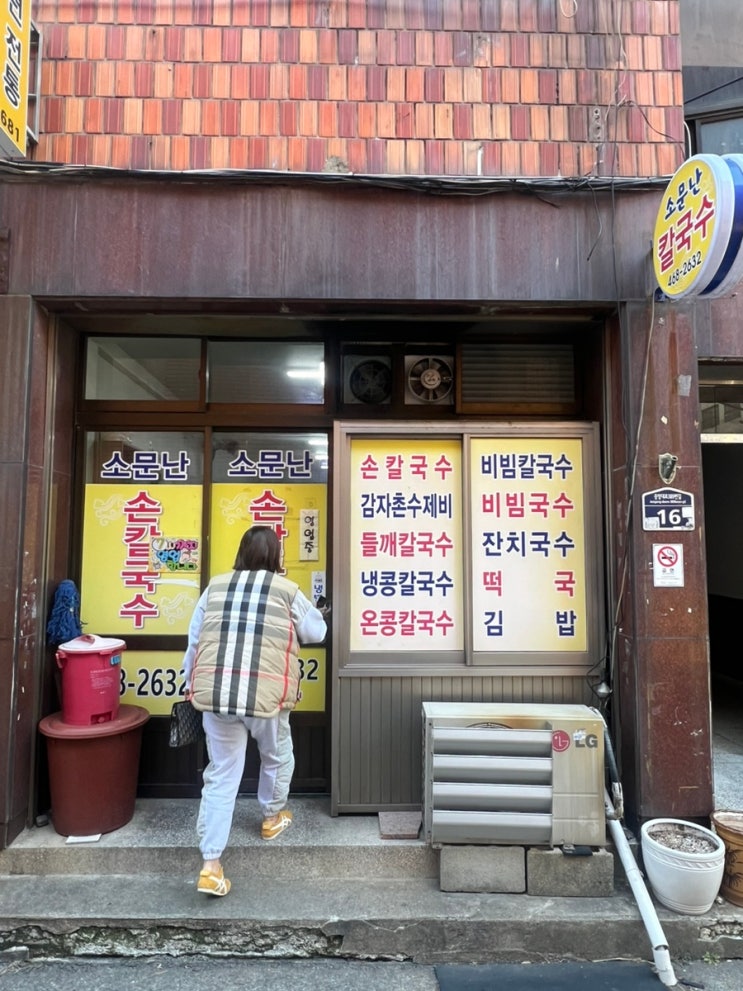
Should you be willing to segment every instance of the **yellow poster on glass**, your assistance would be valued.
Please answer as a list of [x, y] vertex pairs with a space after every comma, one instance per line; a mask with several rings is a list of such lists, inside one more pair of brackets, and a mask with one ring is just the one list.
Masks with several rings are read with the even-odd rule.
[[182, 671], [183, 651], [147, 651], [127, 650], [121, 654], [121, 703], [140, 706], [146, 708], [152, 716], [165, 716], [170, 714], [173, 703], [183, 699], [185, 694], [185, 681]]
[[[327, 486], [321, 483], [295, 483], [279, 481], [244, 484], [229, 482], [213, 484], [211, 492], [211, 576], [232, 570], [240, 541], [245, 531], [255, 525], [268, 526], [274, 529], [281, 541], [283, 573], [314, 603], [322, 596], [326, 596], [326, 535], [323, 530], [327, 516]], [[302, 673], [301, 696], [297, 711], [325, 711], [326, 677], [325, 648], [321, 645], [309, 645], [302, 648], [300, 655]]]
[[201, 545], [202, 487], [198, 485], [148, 485], [99, 483], [86, 485], [81, 582], [81, 617], [86, 633], [118, 634], [126, 641], [127, 634], [186, 635], [194, 607], [200, 595], [202, 549]]
[[352, 651], [461, 651], [464, 641], [462, 560], [461, 443], [458, 439], [396, 439], [353, 438], [351, 448], [350, 515], [350, 646]]
[[[183, 651], [140, 651], [127, 649], [121, 653], [120, 679], [121, 703], [144, 707], [153, 716], [168, 716], [173, 703], [184, 698], [185, 684], [182, 667]], [[297, 706], [297, 711], [323, 712], [325, 708], [325, 686], [326, 650], [324, 646], [315, 645], [303, 648], [300, 655], [300, 700]]]
[[582, 441], [578, 439], [528, 438], [473, 438], [471, 442], [471, 494], [473, 651], [478, 652], [553, 652], [586, 651], [587, 641], [585, 536]]

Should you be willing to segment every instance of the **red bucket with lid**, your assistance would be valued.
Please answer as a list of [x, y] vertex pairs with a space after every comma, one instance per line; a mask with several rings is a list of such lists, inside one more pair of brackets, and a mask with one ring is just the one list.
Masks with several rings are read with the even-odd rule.
[[92, 635], [83, 635], [58, 646], [56, 654], [57, 664], [61, 671], [62, 722], [82, 726], [94, 725], [110, 721], [118, 717], [120, 701], [121, 652], [127, 648], [123, 640]]

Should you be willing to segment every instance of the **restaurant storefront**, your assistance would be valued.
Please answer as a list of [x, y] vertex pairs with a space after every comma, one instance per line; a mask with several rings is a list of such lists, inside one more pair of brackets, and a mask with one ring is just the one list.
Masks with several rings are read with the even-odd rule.
[[[38, 719], [59, 705], [52, 654], [42, 638], [45, 615], [59, 581], [71, 577], [79, 583], [85, 632], [123, 639], [121, 700], [148, 708], [138, 788], [140, 796], [197, 796], [204, 752], [167, 748], [167, 712], [183, 689], [180, 667], [191, 610], [209, 576], [230, 568], [240, 535], [253, 522], [274, 526], [282, 539], [285, 571], [309, 597], [332, 602], [329, 638], [304, 649], [302, 699], [293, 720], [296, 756], [295, 791], [331, 794], [334, 813], [420, 806], [420, 703], [451, 700], [585, 703], [602, 707], [612, 729], [632, 814], [705, 815], [712, 802], [705, 633], [695, 620], [704, 597], [703, 562], [689, 534], [684, 589], [647, 588], [647, 536], [629, 524], [634, 487], [657, 488], [657, 448], [678, 450], [689, 467], [700, 458], [692, 405], [668, 391], [669, 362], [695, 378], [691, 327], [685, 313], [669, 314], [655, 328], [653, 417], [662, 411], [673, 437], [640, 435], [647, 334], [655, 316], [637, 230], [652, 231], [658, 193], [646, 189], [562, 194], [561, 207], [495, 187], [490, 197], [427, 197], [419, 192], [318, 184], [186, 182], [88, 175], [80, 184], [67, 174], [22, 177], [6, 184], [4, 206], [13, 230], [24, 231], [12, 253], [8, 293], [0, 300], [10, 336], [24, 344], [15, 354], [7, 417], [22, 417], [25, 513], [8, 543], [23, 549], [22, 596], [37, 596], [35, 619], [13, 644], [17, 721], [4, 727], [13, 757], [6, 840], [48, 801]], [[665, 678], [670, 656], [675, 675], [664, 708], [684, 689], [688, 718], [662, 725], [648, 718], [648, 691]], [[592, 229], [598, 212], [612, 218], [614, 242], [596, 242], [588, 281], [565, 232]], [[701, 728], [689, 759], [664, 768], [663, 753], [687, 751], [690, 723]], [[250, 751], [242, 789], [254, 789], [258, 757]], [[662, 607], [637, 611], [648, 596]], [[672, 598], [675, 627], [665, 621]]]
[[[581, 414], [590, 349], [576, 334], [601, 338], [601, 325], [551, 325], [549, 320], [482, 322], [474, 329], [447, 321], [432, 345], [410, 321], [389, 319], [376, 330], [397, 340], [360, 344], [361, 325], [342, 329], [327, 322], [314, 329], [320, 340], [299, 340], [297, 322], [246, 321], [262, 338], [223, 339], [168, 336], [84, 336], [77, 462], [83, 466], [76, 501], [82, 622], [86, 631], [123, 640], [120, 699], [150, 712], [140, 788], [144, 794], [197, 794], [204, 752], [195, 747], [185, 756], [163, 748], [166, 716], [184, 689], [181, 664], [190, 615], [207, 578], [231, 568], [242, 532], [251, 525], [271, 526], [281, 539], [283, 571], [313, 600], [334, 602], [331, 640], [302, 649], [302, 695], [293, 719], [299, 765], [293, 787], [299, 791], [330, 791], [336, 782], [338, 811], [418, 806], [420, 702], [469, 694], [487, 699], [592, 702], [604, 625], [599, 426], [580, 417], [543, 420], [544, 410]], [[469, 404], [491, 405], [494, 382], [500, 406], [520, 414], [518, 422], [462, 414]], [[375, 710], [376, 698], [396, 698], [397, 720]], [[258, 760], [252, 748], [242, 788], [254, 789]], [[331, 774], [329, 756], [338, 753], [338, 774]], [[146, 410], [150, 429], [134, 425]], [[165, 428], [175, 416], [182, 427]]]

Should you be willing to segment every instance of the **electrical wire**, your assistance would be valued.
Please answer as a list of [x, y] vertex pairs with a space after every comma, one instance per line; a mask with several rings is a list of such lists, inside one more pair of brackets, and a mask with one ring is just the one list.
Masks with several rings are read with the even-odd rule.
[[[644, 362], [642, 383], [634, 444], [631, 454], [630, 480], [624, 524], [624, 544], [619, 571], [619, 580], [611, 624], [607, 630], [606, 642], [604, 654], [585, 674], [592, 692], [596, 695], [596, 687], [590, 680], [601, 669], [611, 691], [613, 685], [619, 620], [624, 601], [629, 565], [629, 548], [630, 528], [632, 524], [633, 502], [639, 456], [641, 428], [643, 423], [655, 317], [655, 293], [651, 297], [651, 313]], [[618, 69], [612, 104], [607, 107], [604, 119], [607, 130], [609, 126], [609, 115], [613, 109], [613, 134], [610, 142], [613, 150], [613, 165], [610, 189], [611, 199], [611, 238], [616, 307], [620, 330], [626, 317], [620, 299], [615, 225], [616, 221], [616, 201], [615, 196], [618, 186], [616, 179], [618, 147], [618, 111], [623, 106], [634, 106], [639, 110], [649, 128], [677, 146], [685, 147], [685, 142], [680, 141], [654, 127], [641, 107], [633, 101], [619, 96], [624, 79], [624, 69]], [[626, 54], [621, 27], [621, 0], [612, 4], [613, 30], [619, 46], [617, 64], [626, 66]], [[610, 692], [608, 697], [599, 699], [601, 712], [609, 705]], [[589, 260], [598, 242], [597, 238], [588, 255]], [[622, 418], [626, 428], [626, 408]]]
[[[624, 546], [619, 570], [620, 574], [612, 620], [607, 632], [604, 655], [588, 671], [586, 676], [589, 680], [597, 671], [602, 669], [610, 690], [613, 686], [618, 626], [625, 593], [629, 564], [629, 538], [632, 519], [632, 508], [639, 456], [640, 436], [644, 415], [655, 314], [655, 293], [651, 297], [651, 315], [644, 361], [643, 378], [634, 444], [631, 454], [630, 480], [624, 526]], [[618, 111], [623, 106], [636, 106], [651, 130], [661, 134], [651, 123], [643, 110], [632, 101], [619, 96], [625, 75], [623, 69], [617, 69], [617, 74], [613, 100], [605, 113], [605, 127], [609, 128], [609, 114], [613, 110], [613, 131], [610, 142], [613, 152], [613, 165], [610, 189], [611, 199], [611, 236], [615, 299], [620, 330], [626, 317], [622, 308], [619, 287], [616, 230], [616, 192], [619, 187], [616, 180], [618, 147]], [[613, 30], [618, 43], [617, 65], [626, 66], [626, 54], [621, 27], [621, 0], [612, 4]], [[600, 710], [604, 710], [609, 704], [609, 697], [600, 699]], [[663, 134], [666, 139], [675, 144], [681, 144], [669, 135]], [[591, 689], [596, 695], [596, 687], [589, 682]], [[589, 254], [589, 259], [595, 247], [596, 241]], [[622, 418], [626, 425], [626, 414]]]
[[653, 126], [643, 109], [634, 101], [626, 100], [626, 105], [635, 107], [640, 113], [649, 128], [655, 133], [665, 138], [670, 142], [683, 148], [685, 147], [685, 143], [683, 140], [675, 138]]
[[720, 90], [737, 83], [743, 81], [743, 75], [736, 77], [706, 91], [684, 101], [684, 107], [698, 100], [702, 99], [719, 91]]
[[598, 221], [599, 229], [597, 235], [586, 258], [586, 263], [590, 262], [593, 253], [600, 240], [603, 233], [603, 224], [596, 196], [594, 191], [593, 198], [594, 207]]
[[692, 156], [692, 148], [693, 142], [691, 130], [685, 119], [684, 121], [684, 126], [686, 138], [685, 157], [687, 158]]
[[638, 410], [637, 425], [632, 456], [629, 489], [627, 495], [627, 506], [624, 524], [624, 544], [620, 572], [620, 582], [616, 598], [616, 606], [613, 619], [609, 644], [609, 684], [613, 685], [614, 662], [619, 619], [625, 591], [629, 562], [629, 543], [633, 506], [633, 501], [639, 457], [640, 437], [644, 416], [647, 387], [655, 318], [655, 292], [651, 296], [651, 312], [644, 360], [643, 377]]
[[604, 192], [613, 187], [625, 191], [653, 191], [667, 187], [667, 177], [638, 177], [606, 178], [589, 175], [577, 177], [484, 177], [402, 176], [349, 173], [302, 173], [273, 170], [190, 170], [119, 169], [105, 166], [70, 165], [21, 160], [0, 160], [0, 176], [7, 178], [41, 178], [55, 180], [83, 179], [110, 181], [144, 180], [158, 182], [204, 183], [218, 181], [222, 184], [261, 185], [324, 185], [389, 188], [412, 192], [442, 195], [483, 196], [511, 192], [554, 194], [565, 192]]

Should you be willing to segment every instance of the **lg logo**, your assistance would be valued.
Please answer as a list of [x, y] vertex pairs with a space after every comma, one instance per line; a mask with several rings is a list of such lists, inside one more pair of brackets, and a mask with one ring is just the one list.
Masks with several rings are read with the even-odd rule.
[[[585, 732], [585, 730], [578, 730], [573, 735], [573, 741], [576, 747], [584, 749], [596, 749], [598, 745], [598, 737], [594, 734]], [[552, 747], [554, 751], [559, 753], [567, 751], [571, 744], [571, 737], [565, 730], [554, 730], [552, 736]]]
[[598, 745], [598, 737], [594, 734], [586, 734], [584, 731], [580, 731], [575, 734], [575, 744], [577, 748], [581, 748], [596, 749]]

